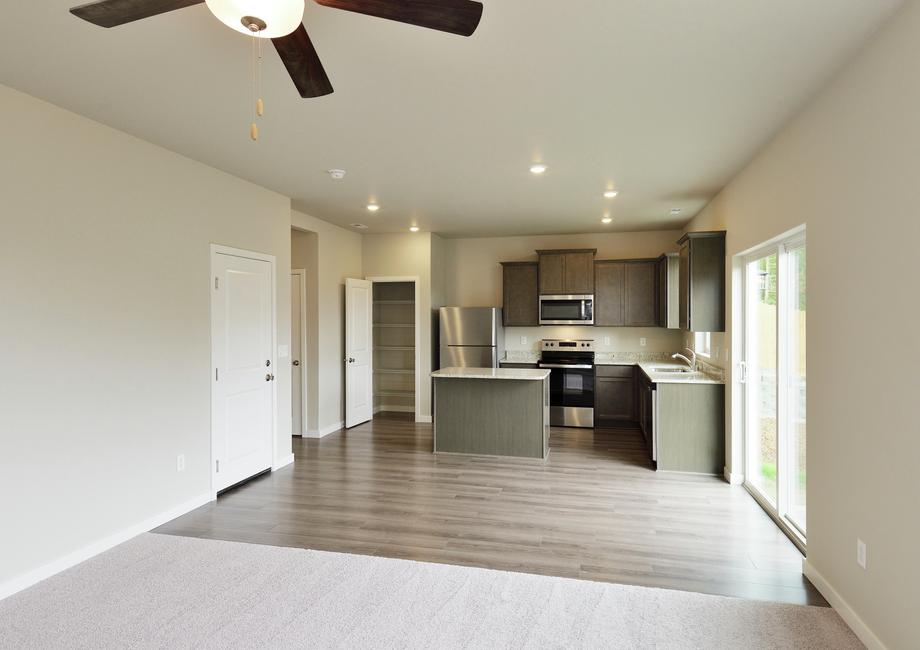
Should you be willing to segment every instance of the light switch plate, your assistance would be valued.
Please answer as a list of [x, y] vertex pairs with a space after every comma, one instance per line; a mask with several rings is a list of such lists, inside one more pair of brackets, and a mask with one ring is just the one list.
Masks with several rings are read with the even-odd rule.
[[641, 347], [645, 347], [647, 344], [647, 338], [643, 337], [642, 336], [639, 340], [640, 345]]
[[858, 538], [857, 541], [857, 564], [863, 569], [867, 569], [867, 548], [866, 543], [862, 540]]
[[520, 339], [520, 344], [522, 345], [526, 345], [528, 340], [526, 336], [521, 336]]
[[289, 353], [289, 345], [278, 345], [278, 358], [287, 358]]
[[604, 345], [606, 346], [610, 346], [611, 342], [611, 340], [609, 336], [605, 336], [604, 339]]

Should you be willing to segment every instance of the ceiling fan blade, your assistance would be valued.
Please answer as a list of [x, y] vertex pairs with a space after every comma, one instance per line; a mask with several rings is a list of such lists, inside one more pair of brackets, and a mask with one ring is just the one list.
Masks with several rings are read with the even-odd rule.
[[333, 89], [315, 49], [303, 25], [287, 36], [272, 39], [276, 49], [302, 98], [310, 98], [324, 96], [332, 93]]
[[483, 6], [480, 2], [469, 0], [314, 0], [320, 5], [340, 9], [465, 36], [469, 36], [476, 30], [481, 18]]
[[179, 9], [203, 3], [205, 0], [103, 0], [71, 8], [70, 12], [77, 17], [99, 26], [109, 28]]

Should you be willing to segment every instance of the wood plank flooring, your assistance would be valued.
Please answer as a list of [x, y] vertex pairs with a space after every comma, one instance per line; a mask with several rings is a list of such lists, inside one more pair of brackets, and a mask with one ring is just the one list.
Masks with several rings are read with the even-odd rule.
[[693, 591], [755, 599], [827, 606], [826, 601], [801, 574], [801, 555], [743, 488], [709, 477], [657, 473], [651, 470], [639, 431], [632, 429], [592, 430], [553, 428], [548, 462], [432, 454], [432, 425], [417, 424], [399, 415], [380, 414], [373, 422], [317, 440], [294, 438], [295, 465], [246, 483], [207, 505], [154, 530], [159, 533], [382, 556]]

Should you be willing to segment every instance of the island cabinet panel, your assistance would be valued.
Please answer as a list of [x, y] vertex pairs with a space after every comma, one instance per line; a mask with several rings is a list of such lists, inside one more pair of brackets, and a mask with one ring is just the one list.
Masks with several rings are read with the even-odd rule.
[[725, 276], [726, 244], [724, 231], [686, 233], [678, 242], [681, 246], [680, 253], [680, 277], [679, 320], [681, 329], [694, 332], [725, 332]]
[[595, 249], [575, 249], [571, 250], [538, 250], [539, 262], [539, 292], [543, 295], [578, 295], [593, 294], [595, 289], [594, 266]]
[[503, 272], [503, 323], [505, 327], [535, 327], [539, 325], [539, 307], [538, 264], [534, 262], [502, 262]]
[[595, 366], [595, 423], [599, 425], [638, 421], [636, 368], [632, 366]]
[[538, 381], [528, 380], [441, 378], [436, 376], [434, 380], [434, 452], [519, 457], [545, 459], [548, 452], [549, 426], [549, 379]]
[[594, 304], [595, 326], [601, 326], [616, 327], [625, 325], [625, 264], [621, 262], [609, 261], [597, 261], [595, 265], [595, 294]]
[[657, 326], [657, 261], [648, 260], [627, 262], [625, 268], [625, 325], [633, 327], [652, 327]]

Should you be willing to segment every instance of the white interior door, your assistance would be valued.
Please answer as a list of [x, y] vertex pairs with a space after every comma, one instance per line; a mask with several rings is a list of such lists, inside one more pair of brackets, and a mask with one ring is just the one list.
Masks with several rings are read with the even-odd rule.
[[294, 270], [291, 274], [291, 321], [292, 325], [291, 338], [292, 390], [292, 435], [301, 436], [305, 433], [305, 393], [304, 324], [305, 320], [304, 313], [305, 279], [303, 270]]
[[212, 399], [212, 452], [213, 490], [219, 491], [270, 468], [272, 464], [273, 399], [274, 362], [273, 337], [272, 262], [213, 251], [212, 256], [212, 363], [214, 367]]
[[373, 415], [372, 311], [372, 283], [366, 280], [346, 279], [345, 302], [345, 427], [349, 428], [370, 420]]

